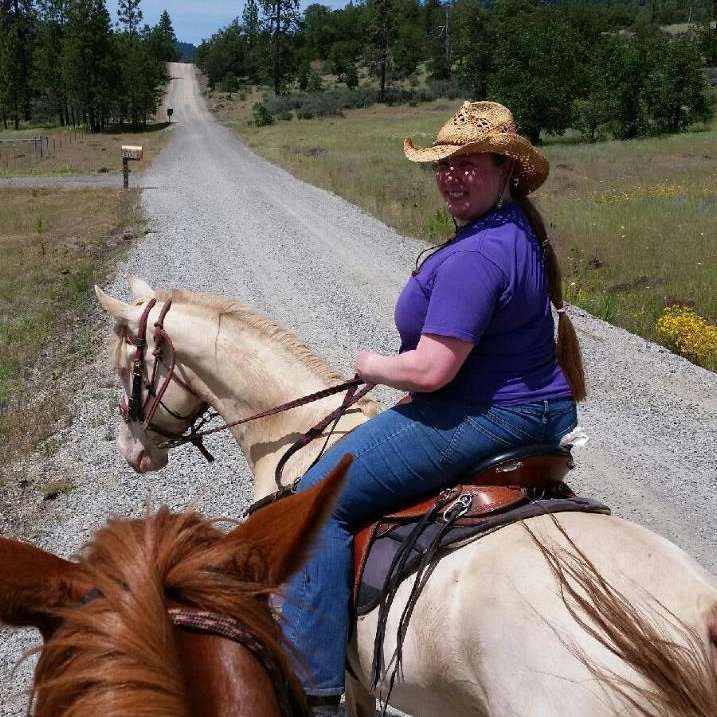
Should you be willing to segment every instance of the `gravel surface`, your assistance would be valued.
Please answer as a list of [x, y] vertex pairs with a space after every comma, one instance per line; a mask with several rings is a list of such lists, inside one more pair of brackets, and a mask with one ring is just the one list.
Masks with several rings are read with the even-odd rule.
[[[137, 272], [155, 285], [183, 287], [234, 296], [292, 329], [343, 374], [351, 375], [353, 357], [361, 347], [389, 353], [398, 347], [392, 320], [393, 302], [423, 244], [401, 236], [338, 197], [301, 182], [251, 153], [226, 129], [217, 125], [205, 109], [190, 65], [176, 65], [170, 93], [177, 123], [173, 138], [144, 177], [144, 204], [154, 232], [136, 244], [109, 291], [126, 297], [126, 275]], [[717, 532], [717, 501], [713, 493], [716, 477], [717, 377], [648, 342], [573, 309], [591, 383], [590, 399], [581, 407], [580, 422], [592, 439], [578, 455], [579, 466], [571, 475], [572, 486], [611, 505], [616, 514], [645, 524], [684, 548], [712, 572], [717, 572], [714, 537]], [[146, 476], [135, 475], [119, 456], [115, 442], [117, 389], [103, 354], [84, 375], [72, 425], [62, 437], [62, 448], [48, 461], [30, 461], [16, 470], [15, 479], [0, 506], [0, 533], [29, 539], [66, 557], [76, 551], [108, 514], [140, 514], [147, 498], [179, 509], [198, 496], [209, 515], [237, 515], [250, 498], [250, 477], [244, 460], [226, 436], [210, 441], [218, 462], [209, 467], [191, 450], [177, 450], [164, 471]], [[0, 715], [24, 715], [30, 663], [23, 665], [13, 678], [10, 671], [25, 648], [36, 641], [35, 633], [2, 631], [0, 637]], [[36, 486], [49, 477], [66, 477], [74, 488], [52, 501], [44, 501]], [[388, 402], [396, 394], [385, 390], [379, 397]]]

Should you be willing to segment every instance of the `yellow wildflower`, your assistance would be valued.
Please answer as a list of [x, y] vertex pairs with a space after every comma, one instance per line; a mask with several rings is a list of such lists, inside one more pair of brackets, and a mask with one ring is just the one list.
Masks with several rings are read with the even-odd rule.
[[711, 324], [691, 308], [683, 305], [672, 305], [665, 308], [662, 314], [657, 321], [656, 328], [661, 338], [679, 354], [699, 364], [706, 362], [710, 358], [717, 356], [717, 325]]

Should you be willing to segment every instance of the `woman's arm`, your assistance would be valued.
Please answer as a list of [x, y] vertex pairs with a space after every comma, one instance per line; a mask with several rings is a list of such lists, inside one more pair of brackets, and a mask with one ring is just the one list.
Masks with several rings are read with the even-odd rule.
[[460, 339], [423, 333], [415, 350], [405, 352], [399, 355], [387, 356], [365, 351], [359, 353], [356, 363], [356, 371], [362, 379], [370, 383], [382, 384], [402, 390], [421, 392], [430, 392], [438, 390], [453, 380], [475, 344]]

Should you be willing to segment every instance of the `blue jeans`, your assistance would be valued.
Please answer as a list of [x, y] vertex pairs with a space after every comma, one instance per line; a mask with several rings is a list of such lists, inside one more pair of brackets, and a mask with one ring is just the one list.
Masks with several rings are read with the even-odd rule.
[[576, 406], [572, 399], [558, 399], [508, 407], [440, 400], [425, 394], [414, 397], [413, 403], [393, 407], [358, 427], [332, 448], [302, 479], [298, 490], [305, 490], [319, 482], [346, 452], [354, 456], [345, 487], [332, 515], [321, 532], [309, 561], [289, 582], [283, 603], [281, 623], [284, 634], [296, 652], [298, 672], [308, 695], [338, 695], [344, 692], [344, 675], [353, 571], [352, 553], [353, 533], [375, 517], [435, 493], [458, 482], [463, 473], [482, 459], [506, 449], [534, 443], [557, 444], [563, 436], [576, 426]]

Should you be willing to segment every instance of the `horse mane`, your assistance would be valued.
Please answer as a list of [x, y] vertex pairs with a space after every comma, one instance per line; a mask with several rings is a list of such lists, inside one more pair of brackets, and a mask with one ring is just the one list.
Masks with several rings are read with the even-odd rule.
[[155, 295], [159, 302], [171, 299], [173, 303], [193, 306], [203, 308], [216, 315], [218, 322], [228, 319], [236, 321], [284, 347], [307, 366], [329, 383], [339, 382], [343, 379], [336, 373], [316, 354], [310, 349], [293, 333], [264, 316], [257, 313], [236, 300], [209, 294], [180, 289], [175, 289], [170, 291], [156, 290]]
[[296, 696], [302, 695], [282, 648], [280, 633], [268, 605], [268, 595], [278, 587], [264, 584], [269, 568], [251, 541], [223, 541], [224, 534], [214, 521], [208, 521], [190, 509], [177, 515], [164, 508], [142, 520], [110, 520], [77, 561], [99, 593], [88, 604], [57, 610], [58, 629], [42, 648], [31, 693], [36, 717], [72, 717], [95, 714], [105, 717], [190, 717], [190, 708], [185, 689], [173, 627], [167, 615], [168, 601], [234, 618], [249, 626], [256, 638], [264, 644], [287, 677]]
[[[578, 624], [600, 644], [623, 661], [645, 680], [645, 685], [639, 685], [603, 666], [593, 664], [579, 647], [560, 638], [566, 647], [588, 670], [599, 683], [613, 689], [630, 708], [630, 713], [642, 717], [712, 717], [717, 714], [717, 669], [701, 636], [654, 597], [643, 606], [636, 605], [603, 578], [594, 564], [576, 544], [556, 518], [551, 515], [553, 522], [567, 542], [568, 548], [545, 544], [525, 523], [525, 528], [545, 559], [559, 585], [562, 599], [568, 611]], [[712, 616], [717, 626], [717, 612]]]

